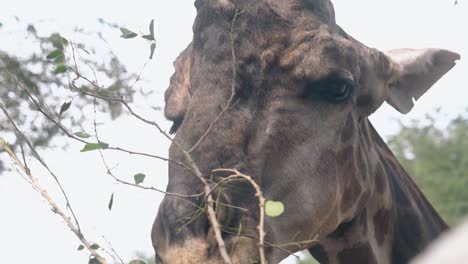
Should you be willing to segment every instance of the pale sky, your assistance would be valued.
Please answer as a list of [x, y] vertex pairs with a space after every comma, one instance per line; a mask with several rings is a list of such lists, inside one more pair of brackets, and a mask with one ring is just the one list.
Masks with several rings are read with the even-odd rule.
[[[417, 102], [410, 115], [404, 116], [385, 105], [371, 118], [379, 131], [386, 136], [394, 133], [398, 127], [396, 120], [420, 119], [437, 107], [441, 107], [447, 117], [453, 117], [467, 108], [468, 88], [465, 83], [468, 66], [468, 36], [466, 29], [468, 22], [468, 7], [465, 0], [455, 7], [450, 0], [334, 0], [338, 23], [354, 37], [369, 46], [380, 49], [437, 47], [457, 51], [462, 55], [462, 59], [453, 70]], [[28, 42], [18, 46], [18, 41], [4, 34], [8, 26], [5, 22], [15, 14], [25, 21], [36, 22], [45, 18], [44, 26], [37, 28], [46, 32], [58, 31], [72, 39], [74, 26], [96, 26], [95, 19], [101, 17], [132, 29], [144, 31], [152, 18], [156, 18], [156, 33], [158, 40], [155, 59], [144, 71], [143, 76], [157, 95], [162, 95], [173, 71], [172, 62], [178, 54], [191, 40], [191, 28], [195, 13], [192, 1], [173, 0], [169, 1], [109, 1], [83, 0], [71, 3], [55, 0], [45, 0], [39, 1], [23, 0], [10, 1], [0, 0], [0, 21], [5, 24], [0, 30], [0, 41], [2, 50], [18, 52], [29, 46]], [[137, 249], [152, 255], [150, 231], [161, 195], [153, 192], [137, 190], [116, 184], [106, 175], [97, 153], [79, 153], [83, 145], [72, 142], [68, 150], [41, 151], [56, 173], [60, 176], [74, 206], [86, 235], [93, 241], [103, 244], [101, 237], [106, 237], [125, 260], [129, 260]], [[50, 211], [48, 206], [19, 175], [13, 172], [0, 176], [0, 263], [19, 263], [78, 264], [87, 263], [87, 253], [76, 251], [79, 242], [60, 219]], [[156, 132], [132, 119], [123, 118], [101, 128], [100, 135], [107, 142], [113, 142], [140, 151], [166, 156], [169, 143]], [[142, 172], [147, 174], [146, 183], [164, 189], [167, 181], [166, 164], [155, 160], [131, 157], [122, 154], [106, 153], [110, 164], [120, 164], [115, 174], [130, 181], [135, 173]], [[118, 32], [110, 39], [113, 49], [131, 70], [138, 72], [148, 56], [148, 47], [140, 41], [121, 40]], [[37, 166], [33, 166], [33, 170], [52, 194], [58, 194], [49, 177]], [[161, 112], [149, 111], [142, 107], [136, 107], [145, 115], [169, 127]], [[114, 209], [110, 212], [106, 209], [111, 192], [115, 192]], [[162, 106], [163, 98], [159, 96], [152, 105]]]

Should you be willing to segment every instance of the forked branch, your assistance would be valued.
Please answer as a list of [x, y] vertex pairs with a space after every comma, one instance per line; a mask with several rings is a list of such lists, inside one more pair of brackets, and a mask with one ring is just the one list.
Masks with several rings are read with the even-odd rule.
[[60, 216], [62, 219], [81, 242], [87, 249], [93, 257], [97, 260], [102, 264], [108, 264], [107, 260], [103, 257], [96, 251], [91, 243], [87, 240], [82, 232], [78, 227], [77, 223], [73, 223], [70, 218], [53, 199], [43, 187], [38, 182], [36, 177], [34, 177], [29, 168], [24, 165], [17, 156], [6, 143], [3, 139], [0, 138], [0, 149], [4, 149], [13, 161], [15, 165], [20, 172], [28, 178], [31, 185], [48, 203], [52, 207], [52, 211], [56, 214]]
[[238, 170], [232, 169], [217, 169], [213, 172], [227, 172], [232, 174], [222, 180], [227, 181], [232, 180], [237, 178], [241, 178], [249, 182], [255, 190], [256, 192], [255, 194], [259, 202], [259, 222], [257, 226], [258, 231], [259, 235], [258, 240], [258, 248], [261, 264], [265, 264], [267, 263], [264, 250], [265, 242], [264, 240], [265, 236], [265, 230], [264, 226], [265, 216], [265, 204], [266, 200], [263, 195], [260, 186], [249, 176], [239, 172]]

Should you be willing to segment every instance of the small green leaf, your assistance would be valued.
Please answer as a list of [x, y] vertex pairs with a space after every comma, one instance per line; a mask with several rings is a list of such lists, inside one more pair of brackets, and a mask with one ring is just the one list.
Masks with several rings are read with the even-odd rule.
[[137, 184], [137, 185], [143, 182], [146, 176], [146, 175], [142, 173], [137, 173], [139, 174], [134, 175], [135, 184]]
[[62, 38], [61, 35], [57, 33], [54, 33], [49, 36], [49, 40], [55, 48], [60, 50], [64, 50], [63, 36]]
[[122, 33], [123, 34], [119, 37], [127, 39], [133, 38], [137, 36], [138, 36], [138, 34], [129, 30], [125, 28], [123, 28], [121, 27], [120, 29]]
[[107, 149], [109, 145], [105, 143], [87, 143], [82, 150], [79, 151], [81, 152], [85, 152], [92, 151], [100, 149]]
[[60, 56], [61, 55], [63, 55], [63, 52], [61, 50], [57, 49], [55, 50], [54, 50], [47, 55], [46, 58], [50, 60], [51, 60]]
[[98, 261], [100, 260], [95, 259], [97, 258], [91, 257], [88, 262], [88, 264], [103, 264]]
[[66, 55], [62, 54], [58, 56], [52, 61], [54, 65], [58, 66], [60, 65], [64, 65], [65, 61], [65, 56]]
[[129, 34], [134, 33], [134, 32], [127, 29], [128, 28], [121, 27], [120, 29], [122, 34]]
[[67, 111], [70, 107], [71, 106], [71, 102], [72, 101], [63, 103], [60, 109], [59, 115], [62, 116], [63, 113]]
[[108, 204], [108, 209], [111, 210], [112, 210], [114, 198], [114, 193], [112, 193]]
[[153, 40], [155, 39], [154, 28], [154, 19], [152, 19], [149, 26], [150, 35], [151, 35]]
[[152, 43], [150, 47], [150, 55], [149, 59], [152, 59], [155, 51], [156, 45], [155, 43]]
[[100, 248], [100, 246], [98, 244], [94, 243], [90, 246], [91, 249], [96, 250]]
[[67, 48], [69, 46], [69, 42], [66, 38], [62, 37], [62, 43], [64, 48]]
[[79, 132], [74, 133], [74, 135], [80, 138], [90, 138], [91, 136], [91, 135], [83, 131], [79, 131]]
[[146, 39], [150, 41], [151, 41], [155, 40], [153, 36], [151, 35], [143, 35], [142, 38]]
[[144, 261], [140, 260], [133, 260], [128, 263], [130, 264], [146, 264]]
[[252, 257], [254, 258], [249, 258], [249, 264], [260, 264], [261, 262], [259, 258], [260, 257]]
[[285, 208], [283, 203], [279, 201], [275, 201], [268, 200], [265, 204], [265, 214], [268, 216], [273, 217], [277, 217], [283, 214]]
[[126, 39], [129, 39], [134, 38], [138, 35], [135, 33], [131, 33], [127, 34], [123, 34], [119, 37]]
[[53, 72], [54, 74], [58, 74], [65, 73], [67, 70], [67, 66], [63, 64], [61, 64], [57, 65], [57, 66]]
[[35, 35], [37, 34], [37, 31], [35, 27], [31, 24], [30, 23], [27, 27], [27, 31], [30, 33], [31, 33]]
[[84, 246], [82, 245], [78, 245], [80, 246], [76, 249], [79, 251], [83, 250], [84, 248]]

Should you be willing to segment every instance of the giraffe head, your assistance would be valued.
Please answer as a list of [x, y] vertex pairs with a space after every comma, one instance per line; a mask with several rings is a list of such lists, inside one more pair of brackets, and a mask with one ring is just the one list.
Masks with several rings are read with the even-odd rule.
[[[180, 55], [175, 64], [176, 71], [166, 94], [165, 116], [174, 121], [172, 131], [177, 132], [169, 153], [170, 159], [177, 162], [187, 162], [178, 145], [191, 151], [191, 155], [208, 182], [217, 187], [213, 193], [224, 240], [234, 263], [250, 263], [258, 259], [257, 247], [259, 211], [254, 189], [246, 181], [234, 181], [223, 184], [221, 189], [216, 183], [228, 175], [212, 171], [219, 168], [234, 168], [250, 176], [261, 186], [264, 196], [270, 200], [281, 201], [285, 206], [284, 214], [275, 218], [267, 217], [265, 223], [267, 245], [265, 250], [270, 263], [276, 263], [292, 252], [313, 246], [317, 238], [339, 235], [340, 228], [372, 202], [376, 193], [384, 202], [387, 188], [385, 180], [373, 177], [384, 169], [378, 160], [370, 139], [367, 117], [386, 102], [404, 114], [410, 111], [414, 102], [453, 66], [460, 55], [446, 50], [434, 49], [411, 50], [405, 49], [384, 52], [365, 46], [348, 35], [336, 24], [332, 3], [325, 0], [196, 0], [197, 16], [193, 27], [194, 33], [192, 44]], [[153, 243], [159, 260], [163, 263], [222, 263], [212, 228], [203, 210], [204, 196], [188, 198], [166, 195], [160, 207], [153, 228]], [[167, 191], [187, 195], [203, 192], [203, 186], [191, 171], [172, 161], [169, 165], [169, 180]]]

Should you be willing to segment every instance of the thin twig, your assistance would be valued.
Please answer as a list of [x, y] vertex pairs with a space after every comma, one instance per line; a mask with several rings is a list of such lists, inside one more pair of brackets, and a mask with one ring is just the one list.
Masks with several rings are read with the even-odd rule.
[[21, 154], [23, 161], [24, 166], [28, 171], [29, 169], [29, 167], [27, 163], [26, 155], [23, 145], [23, 143], [20, 139], [20, 143], [19, 145], [21, 150]]
[[79, 227], [71, 222], [70, 219], [48, 193], [47, 190], [42, 187], [37, 180], [37, 178], [33, 176], [30, 170], [23, 165], [16, 155], [6, 143], [3, 139], [0, 138], [0, 148], [3, 148], [14, 162], [17, 167], [20, 168], [23, 173], [27, 175], [34, 189], [41, 194], [41, 195], [49, 204], [51, 206], [54, 213], [58, 214], [71, 230], [88, 250], [91, 254], [97, 260], [102, 264], [107, 264], [108, 262], [94, 249], [92, 245], [85, 237]]
[[[91, 143], [76, 136], [67, 130], [60, 122], [56, 120], [50, 115], [43, 110], [42, 106], [34, 97], [23, 85], [22, 83], [18, 81], [16, 77], [12, 74], [3, 66], [0, 69], [4, 70], [26, 94], [28, 97], [34, 104], [39, 112], [41, 113], [58, 128], [68, 137], [75, 140], [85, 144]], [[135, 155], [144, 156], [157, 159], [164, 161], [173, 163], [183, 167], [186, 169], [191, 170], [181, 162], [176, 161], [156, 155], [134, 151], [118, 147], [112, 147], [110, 146], [105, 149], [123, 152], [128, 154]], [[110, 98], [103, 99], [96, 95], [95, 97], [105, 100], [111, 100]], [[112, 100], [121, 102], [120, 99], [112, 99]], [[127, 104], [123, 100], [124, 105]], [[166, 134], [166, 137], [171, 137]], [[147, 122], [152, 122], [151, 120]]]
[[[26, 143], [30, 149], [33, 155], [49, 173], [52, 177], [56, 183], [65, 199], [66, 203], [66, 206], [69, 210], [73, 217], [78, 230], [81, 230], [78, 220], [75, 214], [68, 197], [60, 181], [53, 171], [49, 167], [36, 150], [34, 146], [24, 134], [11, 117], [6, 109], [2, 103], [0, 103], [0, 108], [9, 121], [9, 122], [13, 128], [16, 135], [20, 136], [21, 141]], [[29, 169], [26, 165], [24, 169], [29, 170]]]
[[103, 163], [106, 168], [107, 172], [107, 174], [113, 178], [116, 181], [122, 184], [133, 187], [141, 189], [154, 191], [170, 196], [174, 196], [182, 198], [189, 198], [198, 197], [202, 195], [203, 195], [203, 193], [188, 195], [176, 193], [167, 192], [154, 187], [152, 187], [140, 185], [126, 181], [123, 180], [119, 178], [112, 173], [112, 170], [108, 165], [101, 150], [99, 150], [100, 156]]
[[[295, 255], [295, 253], [289, 250], [288, 250], [280, 245], [277, 245], [267, 241], [264, 241], [265, 246], [270, 247], [272, 247], [282, 251], [297, 258], [299, 258], [299, 256]], [[241, 233], [239, 236], [241, 236], [253, 239], [258, 241], [258, 237], [256, 236], [250, 235], [245, 233]], [[238, 235], [239, 231], [234, 232], [230, 230], [223, 228], [223, 231], [230, 234], [238, 236], [237, 233]]]
[[260, 258], [261, 264], [267, 264], [266, 260], [264, 248], [265, 242], [264, 243], [265, 233], [264, 225], [265, 215], [265, 208], [264, 210], [266, 200], [263, 195], [260, 186], [249, 176], [241, 173], [237, 170], [233, 169], [216, 169], [212, 172], [228, 172], [232, 174], [222, 180], [228, 180], [236, 178], [242, 178], [246, 180], [253, 186], [257, 193], [255, 194], [259, 201], [259, 222], [257, 227], [259, 234], [259, 238], [258, 247]]
[[144, 64], [137, 76], [133, 83], [131, 84], [129, 88], [132, 89], [137, 82], [141, 79], [141, 76], [148, 63], [150, 62], [150, 59], [148, 59]]
[[[158, 123], [147, 119], [136, 113], [130, 105], [124, 100], [122, 96], [118, 98], [109, 98], [85, 91], [79, 88], [75, 85], [73, 80], [71, 84], [73, 88], [85, 95], [95, 97], [103, 100], [117, 102], [121, 103], [129, 112], [133, 116], [139, 120], [147, 124], [155, 127], [158, 131], [178, 148], [182, 152], [190, 170], [202, 183], [204, 187], [204, 192], [206, 199], [207, 212], [209, 220], [215, 233], [215, 237], [220, 251], [221, 256], [226, 263], [227, 264], [231, 264], [232, 262], [226, 249], [225, 243], [222, 237], [221, 232], [220, 225], [217, 219], [214, 207], [214, 201], [211, 193], [211, 189], [208, 182], [207, 182], [199, 168], [191, 156], [189, 151], [185, 150], [178, 142], [174, 141], [172, 137], [161, 128]], [[77, 79], [81, 78], [85, 80], [93, 86], [97, 86], [92, 82], [83, 76], [79, 72], [75, 72]]]
[[231, 106], [235, 97], [236, 93], [237, 71], [237, 60], [235, 50], [235, 40], [234, 31], [235, 23], [237, 18], [241, 13], [237, 7], [234, 16], [231, 22], [230, 31], [231, 56], [232, 62], [231, 68], [232, 72], [231, 93], [226, 104], [220, 112], [212, 122], [204, 133], [188, 152], [190, 153], [194, 151], [203, 141], [208, 135], [214, 126], [221, 117]]

